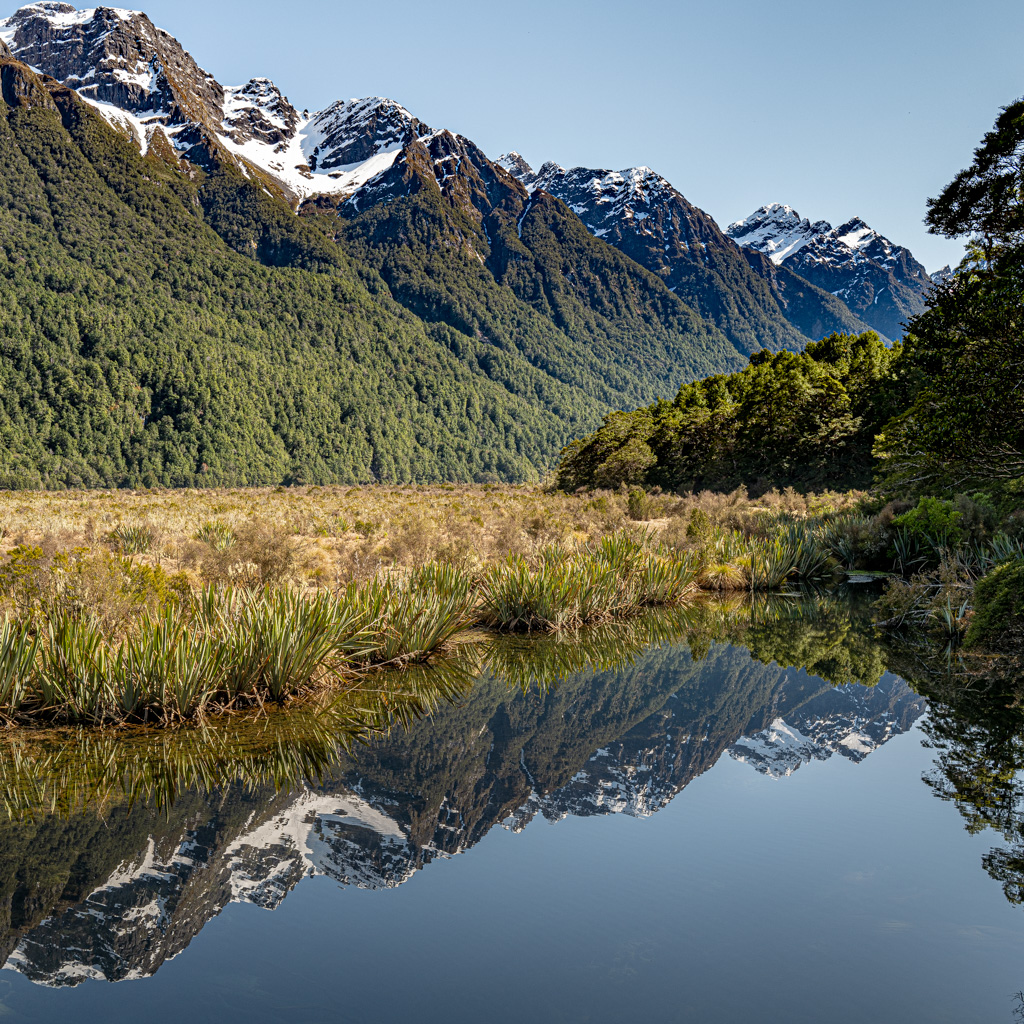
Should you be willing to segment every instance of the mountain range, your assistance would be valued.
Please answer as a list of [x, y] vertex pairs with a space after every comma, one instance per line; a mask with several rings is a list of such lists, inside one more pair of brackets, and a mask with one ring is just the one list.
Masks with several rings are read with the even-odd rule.
[[85, 10], [46, 0], [0, 20], [0, 236], [0, 274], [6, 284], [0, 329], [0, 486], [114, 486], [537, 478], [568, 440], [592, 429], [609, 410], [642, 405], [697, 377], [737, 369], [757, 349], [794, 349], [836, 330], [898, 336], [932, 283], [909, 253], [876, 235], [819, 231], [799, 248], [782, 242], [796, 230], [786, 217], [760, 217], [757, 229], [723, 231], [667, 181], [644, 166], [617, 172], [545, 165], [536, 173], [515, 153], [492, 161], [469, 138], [429, 127], [394, 100], [376, 97], [335, 102], [319, 111], [298, 110], [267, 77], [226, 88], [143, 13], [103, 7]]
[[894, 338], [902, 337], [906, 321], [924, 311], [928, 293], [935, 283], [945, 280], [949, 267], [937, 272], [937, 280], [932, 278], [907, 249], [893, 243], [856, 217], [835, 228], [826, 221], [811, 222], [787, 205], [769, 204], [727, 227], [727, 235], [744, 247], [767, 256], [775, 265], [792, 271], [844, 301], [848, 308], [867, 321], [881, 334]]

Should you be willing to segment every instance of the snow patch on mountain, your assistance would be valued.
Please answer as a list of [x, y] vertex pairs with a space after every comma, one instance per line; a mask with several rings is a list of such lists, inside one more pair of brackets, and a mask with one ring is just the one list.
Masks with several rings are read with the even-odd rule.
[[776, 718], [768, 728], [750, 737], [741, 737], [729, 750], [730, 755], [740, 762], [752, 764], [757, 770], [774, 778], [788, 776], [799, 766], [813, 759], [826, 760], [831, 754], [797, 729], [789, 725], [781, 718]]
[[390, 167], [405, 144], [431, 131], [395, 101], [378, 96], [337, 102], [313, 114], [299, 114], [269, 79], [254, 79], [244, 86], [226, 88], [221, 140], [226, 148], [273, 176], [300, 199], [316, 194], [350, 195], [375, 176]]
[[294, 200], [317, 194], [348, 195], [391, 166], [404, 144], [431, 131], [398, 103], [380, 96], [336, 102], [321, 111], [300, 113], [269, 78], [255, 78], [241, 86], [224, 87], [200, 67], [174, 38], [154, 26], [142, 12], [101, 7], [78, 11], [70, 5], [47, 0], [23, 7], [0, 23], [0, 37], [17, 58], [75, 90], [115, 128], [133, 140], [145, 155], [155, 132], [160, 129], [175, 148], [186, 154], [204, 138], [214, 138], [229, 154], [275, 179]]
[[668, 181], [647, 166], [637, 166], [618, 171], [580, 167], [568, 169], [552, 161], [544, 163], [538, 172], [534, 172], [521, 156], [513, 151], [497, 161], [513, 174], [530, 192], [545, 191], [564, 202], [583, 222], [590, 232], [598, 238], [632, 233], [653, 238], [664, 231], [664, 224], [655, 224], [655, 218], [663, 219], [674, 204], [689, 205]]
[[831, 231], [831, 225], [825, 221], [819, 221], [812, 224], [807, 218], [801, 219], [799, 214], [790, 206], [772, 202], [762, 207], [747, 218], [735, 222], [726, 229], [726, 234], [739, 244], [758, 251], [768, 256], [778, 266], [788, 257], [794, 254], [817, 237]]

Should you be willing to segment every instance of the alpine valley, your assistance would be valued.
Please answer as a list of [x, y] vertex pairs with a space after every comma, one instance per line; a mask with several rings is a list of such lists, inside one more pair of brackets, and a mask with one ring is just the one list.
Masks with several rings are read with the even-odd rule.
[[646, 166], [615, 172], [546, 164], [536, 173], [515, 152], [492, 161], [467, 137], [428, 126], [395, 101], [378, 97], [335, 102], [321, 111], [299, 110], [267, 77], [225, 87], [144, 14], [103, 7], [86, 10], [47, 0], [20, 9], [0, 23], [0, 487], [240, 485], [274, 483], [536, 480], [568, 441], [594, 429], [609, 411], [646, 404], [696, 378], [740, 369], [757, 350], [795, 350], [830, 333], [875, 330], [887, 340], [899, 338], [905, 318], [921, 309], [932, 281], [910, 254], [855, 219], [839, 228], [806, 222], [788, 207], [768, 206], [726, 231]]

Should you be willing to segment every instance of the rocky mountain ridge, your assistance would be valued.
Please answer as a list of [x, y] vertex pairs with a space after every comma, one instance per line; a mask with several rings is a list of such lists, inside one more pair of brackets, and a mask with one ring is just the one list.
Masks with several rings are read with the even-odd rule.
[[80, 10], [58, 0], [43, 0], [23, 7], [0, 23], [0, 37], [14, 57], [61, 82], [87, 100], [115, 127], [132, 136], [144, 154], [155, 142], [168, 141], [179, 155], [202, 165], [218, 147], [237, 159], [242, 167], [266, 173], [292, 202], [316, 194], [348, 194], [389, 165], [404, 143], [430, 130], [398, 104], [381, 97], [336, 102], [318, 112], [298, 111], [269, 78], [254, 78], [242, 86], [226, 87], [200, 67], [176, 39], [155, 26], [143, 12], [103, 7]]
[[909, 250], [892, 242], [856, 217], [835, 228], [826, 221], [811, 222], [789, 206], [773, 203], [760, 208], [748, 217], [729, 225], [726, 232], [738, 244], [767, 256], [777, 266], [789, 269], [821, 288], [842, 299], [851, 310], [883, 334], [895, 338], [902, 336], [905, 322], [924, 310], [927, 296], [935, 283]]
[[[0, 22], [0, 35], [17, 58], [79, 92], [114, 126], [132, 136], [145, 153], [151, 145], [202, 165], [212, 159], [229, 159], [294, 205], [319, 197], [338, 197], [347, 216], [404, 193], [410, 175], [389, 173], [406, 146], [438, 135], [399, 104], [379, 96], [334, 103], [318, 112], [298, 111], [269, 78], [254, 78], [243, 86], [226, 87], [197, 65], [180, 44], [139, 12], [103, 7], [80, 11], [58, 0], [40, 0]], [[659, 277], [678, 296], [721, 329], [743, 356], [761, 348], [794, 348], [834, 330], [859, 331], [873, 321], [853, 315], [837, 297], [776, 266], [740, 254], [708, 215], [691, 204], [663, 178], [644, 166], [618, 173], [546, 164], [536, 173], [514, 152], [494, 162], [533, 191], [540, 189], [566, 202], [597, 238], [604, 239]], [[450, 174], [435, 162], [438, 183], [443, 189]]]
[[762, 347], [799, 349], [806, 341], [835, 331], [857, 333], [870, 327], [853, 316], [841, 301], [766, 261], [752, 258], [723, 233], [710, 215], [692, 204], [663, 177], [644, 165], [619, 171], [579, 167], [569, 169], [548, 161], [536, 173], [517, 152], [502, 156], [497, 162], [517, 177], [531, 193], [544, 191], [562, 200], [579, 217], [594, 236], [604, 239], [663, 280], [669, 288], [717, 325], [745, 356]]
[[[758, 251], [738, 246], [665, 180], [645, 167], [622, 173], [546, 166], [536, 175], [520, 157], [494, 162], [466, 136], [428, 126], [399, 104], [380, 97], [335, 102], [319, 112], [301, 110], [267, 77], [226, 88], [142, 13], [103, 7], [80, 11], [58, 0], [40, 0], [2, 20], [0, 159], [5, 174], [0, 218], [22, 354], [12, 367], [14, 404], [1, 424], [0, 482], [8, 486], [172, 486], [432, 480], [527, 480], [544, 473], [568, 441], [593, 429], [608, 411], [645, 405], [695, 379], [738, 369], [758, 350], [796, 349], [829, 332], [867, 329], [842, 302]], [[83, 406], [56, 377], [96, 379]], [[108, 297], [129, 291], [150, 326]], [[242, 403], [243, 421], [234, 416], [236, 386], [265, 407]], [[35, 294], [42, 288], [61, 310], [44, 312]], [[58, 343], [48, 326], [55, 317], [69, 326]], [[276, 313], [282, 290], [294, 292], [284, 304], [302, 315]], [[340, 297], [330, 281], [349, 281]], [[220, 375], [226, 357], [236, 370]]]

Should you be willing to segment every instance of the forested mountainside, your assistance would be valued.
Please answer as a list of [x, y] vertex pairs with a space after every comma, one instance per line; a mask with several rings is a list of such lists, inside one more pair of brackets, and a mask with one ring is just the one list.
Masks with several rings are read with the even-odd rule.
[[619, 172], [579, 167], [567, 169], [549, 161], [536, 172], [514, 151], [498, 160], [533, 193], [546, 192], [564, 201], [594, 235], [605, 240], [662, 279], [671, 290], [719, 328], [744, 356], [760, 349], [798, 349], [808, 342], [833, 332], [861, 332], [869, 326], [852, 314], [843, 301], [758, 254], [744, 249], [724, 234], [710, 216], [686, 200], [667, 180], [647, 167], [633, 167]]
[[[2, 65], [3, 103], [0, 120], [0, 272], [3, 276], [0, 379], [0, 480], [8, 486], [247, 484], [261, 482], [532, 478], [549, 463], [570, 435], [596, 423], [606, 408], [670, 389], [673, 379], [697, 376], [738, 358], [724, 340], [666, 290], [608, 248], [641, 311], [612, 324], [602, 363], [573, 336], [490, 277], [475, 296], [467, 283], [463, 320], [437, 315], [426, 322], [396, 303], [381, 277], [333, 241], [225, 163], [182, 171], [153, 152], [143, 157], [71, 91], [8, 59]], [[658, 304], [644, 310], [641, 300], [661, 288]]]
[[[233, 251], [209, 224], [241, 234], [251, 218], [273, 203], [229, 169], [186, 177], [157, 157], [144, 158], [69, 91], [9, 61], [0, 68], [4, 98], [0, 120], [0, 382], [0, 475], [8, 486], [255, 483], [265, 481], [471, 478], [485, 474], [523, 480], [556, 451], [569, 422], [584, 423], [602, 406], [595, 398], [472, 336], [458, 356], [390, 298], [383, 282], [287, 212], [277, 221], [264, 217], [256, 248], [292, 253], [318, 270], [273, 268]], [[205, 219], [204, 203], [216, 207]]]
[[301, 113], [266, 77], [226, 88], [142, 13], [103, 7], [87, 10], [45, 0], [0, 21], [0, 222], [3, 226], [0, 393], [0, 486], [212, 485], [292, 482], [532, 479], [549, 467], [566, 441], [594, 428], [609, 410], [647, 403], [699, 377], [738, 370], [754, 350], [795, 348], [831, 330], [859, 330], [864, 326], [844, 305], [761, 254], [742, 250], [661, 178], [644, 213], [633, 200], [620, 205], [617, 227], [596, 219], [549, 172], [543, 186], [486, 157], [468, 138], [432, 129], [394, 101], [372, 96]]

